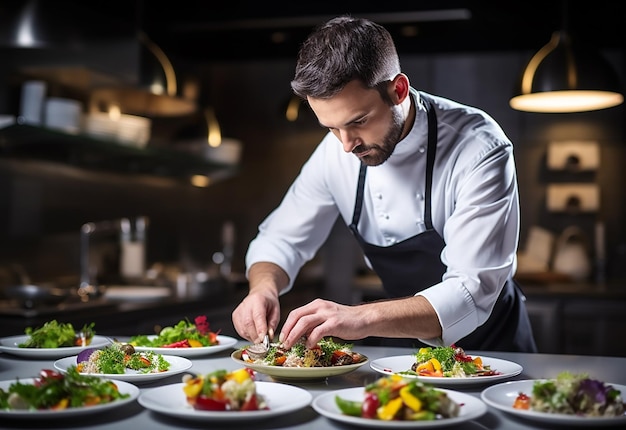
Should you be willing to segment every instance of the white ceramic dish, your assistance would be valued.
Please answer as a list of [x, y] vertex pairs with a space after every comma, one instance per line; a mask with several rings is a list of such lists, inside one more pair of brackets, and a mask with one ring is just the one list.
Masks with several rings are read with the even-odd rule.
[[[120, 393], [127, 394], [131, 394], [128, 398], [115, 401], [110, 403], [85, 407], [70, 408], [59, 410], [13, 410], [9, 411], [0, 409], [0, 417], [2, 420], [7, 419], [48, 419], [65, 418], [98, 413], [112, 409], [117, 408], [132, 402], [138, 398], [140, 392], [139, 388], [129, 383], [119, 380], [112, 380], [117, 386]], [[7, 390], [16, 380], [11, 381], [0, 381], [0, 389]], [[34, 384], [34, 378], [27, 378], [25, 379], [20, 379], [20, 382], [27, 384]]]
[[[145, 351], [152, 351], [159, 354], [165, 355], [165, 354], [190, 358], [205, 355], [214, 354], [234, 347], [238, 341], [237, 339], [226, 336], [218, 335], [217, 338], [220, 344], [206, 347], [182, 348], [173, 348], [151, 347], [134, 347], [136, 351], [140, 352]], [[148, 337], [151, 338], [156, 337], [156, 335]]]
[[[523, 369], [519, 364], [501, 359], [480, 356], [484, 365], [490, 365], [492, 370], [500, 372], [500, 374], [487, 376], [469, 377], [431, 377], [412, 375], [401, 375], [407, 378], [416, 378], [422, 381], [441, 386], [456, 385], [484, 384], [507, 379], [520, 374]], [[403, 356], [395, 356], [382, 358], [375, 360], [370, 363], [370, 367], [377, 372], [386, 375], [390, 375], [403, 372], [410, 370], [415, 361], [415, 355], [405, 355]]]
[[268, 375], [277, 380], [291, 381], [314, 380], [324, 379], [330, 377], [349, 373], [356, 370], [369, 362], [366, 356], [364, 361], [354, 364], [340, 366], [320, 367], [290, 367], [274, 366], [250, 363], [241, 359], [242, 350], [237, 350], [231, 354], [231, 358], [240, 365], [254, 370], [260, 373]]
[[225, 421], [232, 422], [264, 419], [292, 412], [304, 408], [311, 403], [312, 395], [303, 389], [294, 386], [273, 382], [262, 382], [256, 381], [257, 393], [264, 396], [268, 405], [269, 410], [247, 411], [208, 411], [196, 410], [187, 403], [186, 397], [183, 391], [184, 383], [172, 384], [145, 390], [140, 396], [138, 400], [143, 407], [156, 412], [175, 417], [198, 421]]
[[[566, 426], [583, 426], [587, 427], [610, 426], [619, 426], [619, 428], [626, 428], [626, 415], [615, 417], [583, 417], [574, 415], [562, 414], [556, 414], [517, 409], [513, 408], [513, 404], [520, 392], [532, 395], [532, 388], [534, 383], [542, 380], [523, 380], [521, 381], [511, 381], [498, 384], [487, 388], [481, 392], [481, 399], [488, 405], [509, 414], [529, 420], [549, 425], [556, 424]], [[622, 397], [626, 396], [626, 385], [610, 384], [622, 393]]]
[[388, 421], [350, 416], [343, 414], [336, 405], [335, 398], [337, 396], [347, 400], [358, 401], [363, 401], [364, 397], [364, 387], [357, 387], [338, 390], [322, 394], [314, 399], [312, 406], [318, 413], [332, 420], [363, 427], [386, 428], [432, 428], [456, 425], [475, 419], [483, 415], [487, 410], [487, 406], [481, 400], [474, 396], [459, 392], [443, 389], [439, 390], [446, 392], [450, 399], [461, 405], [460, 413], [458, 417], [429, 421]]
[[[104, 378], [115, 379], [130, 382], [143, 382], [161, 379], [184, 372], [192, 367], [192, 362], [186, 358], [175, 356], [169, 356], [163, 355], [162, 358], [170, 363], [170, 369], [166, 371], [157, 373], [140, 373], [131, 369], [127, 369], [125, 374], [111, 374], [89, 373], [80, 373], [87, 375], [87, 374]], [[68, 357], [55, 361], [54, 368], [62, 372], [67, 372], [68, 368], [77, 364], [77, 356]]]
[[0, 351], [23, 357], [42, 359], [47, 359], [58, 358], [76, 355], [83, 350], [89, 348], [101, 348], [111, 343], [111, 340], [107, 337], [95, 335], [92, 339], [90, 345], [86, 346], [67, 347], [55, 348], [21, 348], [17, 346], [31, 338], [27, 335], [22, 335], [18, 336], [13, 336], [0, 339]]

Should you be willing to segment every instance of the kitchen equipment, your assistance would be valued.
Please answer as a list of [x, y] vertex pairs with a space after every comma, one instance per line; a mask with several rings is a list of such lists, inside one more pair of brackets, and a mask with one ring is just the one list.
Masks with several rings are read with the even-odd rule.
[[21, 89], [20, 109], [19, 116], [19, 122], [32, 125], [39, 125], [42, 123], [43, 107], [45, 95], [47, 90], [47, 82], [36, 80], [24, 82]]
[[64, 132], [76, 134], [80, 131], [81, 127], [82, 111], [82, 104], [77, 100], [55, 97], [50, 97], [45, 101], [44, 110], [44, 124], [46, 127], [56, 129]]
[[588, 254], [585, 237], [583, 232], [578, 226], [570, 226], [565, 229], [558, 238], [553, 265], [553, 271], [568, 275], [573, 281], [584, 281], [589, 277], [591, 270], [591, 263]]
[[8, 298], [16, 300], [22, 307], [30, 309], [38, 306], [39, 305], [55, 305], [64, 301], [69, 295], [69, 290], [58, 288], [52, 286], [44, 285], [22, 284], [24, 285], [16, 285], [5, 288], [4, 293]]

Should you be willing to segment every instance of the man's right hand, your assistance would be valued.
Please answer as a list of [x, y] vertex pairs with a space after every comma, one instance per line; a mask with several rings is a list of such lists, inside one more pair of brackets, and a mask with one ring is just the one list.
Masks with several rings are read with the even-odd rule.
[[248, 294], [232, 313], [232, 320], [235, 328], [240, 336], [254, 343], [260, 343], [268, 333], [271, 339], [280, 321], [280, 313], [279, 292], [287, 286], [289, 281], [287, 274], [277, 265], [270, 263], [263, 262], [254, 264], [247, 273], [250, 284], [250, 290]]

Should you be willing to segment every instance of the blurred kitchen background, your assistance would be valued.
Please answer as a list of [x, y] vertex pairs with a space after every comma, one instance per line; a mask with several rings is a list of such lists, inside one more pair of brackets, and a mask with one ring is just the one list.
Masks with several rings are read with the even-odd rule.
[[[104, 330], [126, 335], [203, 311], [214, 321], [212, 327], [235, 336], [228, 316], [245, 291], [244, 254], [262, 219], [274, 208], [324, 133], [306, 106], [293, 97], [290, 88], [298, 46], [314, 26], [342, 13], [370, 18], [388, 27], [397, 43], [403, 69], [416, 88], [484, 109], [500, 123], [515, 145], [522, 210], [519, 280], [526, 292], [541, 351], [623, 355], [626, 348], [610, 340], [609, 333], [626, 329], [626, 269], [625, 110], [623, 104], [598, 110], [561, 113], [516, 111], [509, 104], [528, 61], [562, 29], [582, 56], [582, 69], [600, 68], [605, 84], [617, 84], [622, 95], [626, 79], [626, 16], [618, 2], [535, 1], [512, 3], [468, 1], [399, 2], [372, 6], [361, 2], [309, 2], [290, 9], [265, 2], [230, 2], [218, 6], [210, 2], [182, 0], [166, 4], [144, 1], [4, 1], [0, 2], [0, 288], [0, 319], [7, 335], [23, 333], [23, 327], [49, 319], [76, 318], [85, 308]], [[380, 297], [380, 284], [366, 269], [357, 246], [340, 223], [318, 255], [303, 271], [295, 288], [300, 292], [285, 299], [285, 311], [318, 295], [348, 303]], [[42, 291], [10, 293], [10, 286], [42, 287]], [[157, 81], [160, 95], [151, 94]]]

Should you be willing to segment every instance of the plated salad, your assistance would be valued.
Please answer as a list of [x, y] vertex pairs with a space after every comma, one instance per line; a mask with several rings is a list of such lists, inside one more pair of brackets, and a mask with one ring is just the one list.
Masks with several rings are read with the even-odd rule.
[[196, 317], [193, 323], [187, 319], [179, 321], [176, 325], [163, 328], [157, 336], [139, 335], [131, 337], [129, 344], [140, 347], [179, 348], [204, 347], [219, 345], [218, 332], [211, 331], [209, 323], [206, 316], [202, 315]]
[[340, 411], [346, 415], [388, 421], [429, 421], [460, 416], [460, 405], [449, 398], [446, 392], [436, 389], [430, 385], [415, 379], [404, 378], [397, 374], [381, 378], [365, 387], [365, 396], [363, 401], [357, 401], [345, 399], [339, 396], [335, 396], [335, 402]]
[[80, 331], [76, 331], [71, 323], [60, 323], [56, 320], [52, 320], [39, 327], [27, 327], [25, 331], [26, 335], [31, 336], [24, 342], [19, 344], [18, 347], [23, 348], [52, 348], [82, 346], [88, 346], [91, 342], [95, 333], [94, 327], [96, 323], [85, 324]]
[[626, 412], [626, 408], [620, 391], [608, 384], [591, 378], [586, 374], [573, 374], [566, 371], [558, 374], [556, 378], [543, 381], [535, 381], [531, 394], [519, 393], [513, 404], [513, 408], [540, 412], [564, 414], [592, 417], [610, 417], [623, 416]]
[[230, 372], [223, 370], [218, 370], [205, 375], [196, 376], [186, 375], [182, 378], [185, 384], [183, 388], [188, 404], [197, 410], [220, 411], [244, 411], [265, 410], [269, 409], [263, 396], [257, 393], [255, 381], [252, 373], [246, 369], [241, 369]]
[[125, 374], [128, 369], [133, 370], [139, 373], [157, 373], [167, 371], [171, 364], [161, 355], [150, 351], [144, 352], [136, 352], [132, 345], [126, 344], [114, 343], [102, 349], [92, 349], [90, 348], [80, 352], [77, 356], [76, 363], [77, 371], [81, 373], [102, 374]]
[[465, 353], [462, 348], [454, 346], [448, 347], [428, 347], [420, 348], [416, 354], [416, 360], [411, 369], [400, 373], [403, 374], [432, 377], [470, 377], [491, 376], [501, 374], [497, 371], [492, 369], [483, 363], [481, 357], [473, 357]]
[[10, 385], [7, 390], [0, 389], [0, 409], [5, 410], [61, 410], [71, 408], [84, 407], [110, 403], [120, 399], [126, 399], [131, 395], [120, 393], [114, 382], [93, 376], [81, 375], [75, 367], [70, 367], [65, 375], [51, 369], [42, 369], [33, 384], [22, 383], [18, 380]]
[[314, 348], [307, 348], [303, 340], [295, 344], [290, 349], [285, 349], [281, 343], [270, 343], [269, 348], [265, 347], [261, 344], [250, 345], [242, 349], [241, 359], [249, 363], [260, 364], [271, 366], [294, 367], [327, 367], [354, 364], [364, 361], [367, 358], [360, 353], [352, 351], [352, 344], [339, 343], [330, 338], [322, 338]]

